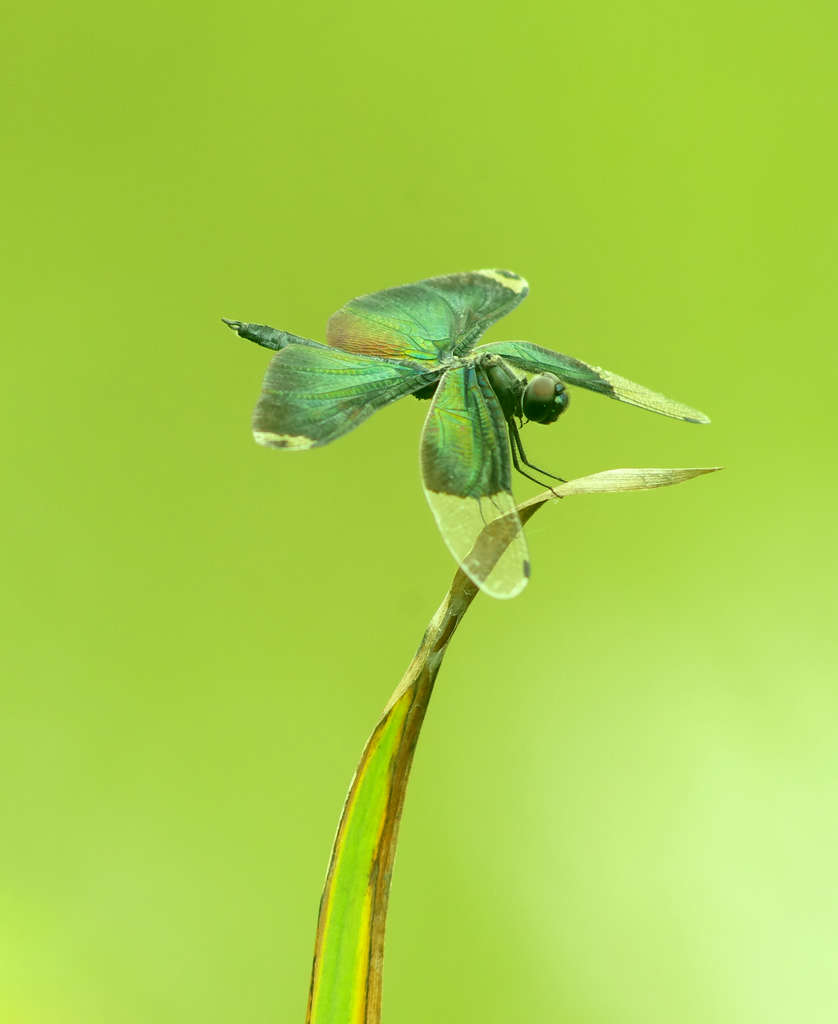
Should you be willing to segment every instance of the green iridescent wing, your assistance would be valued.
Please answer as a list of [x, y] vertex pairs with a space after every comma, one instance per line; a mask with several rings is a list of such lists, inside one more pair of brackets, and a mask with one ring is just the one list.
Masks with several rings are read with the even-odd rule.
[[323, 445], [355, 428], [376, 410], [435, 381], [441, 370], [424, 371], [423, 367], [348, 353], [311, 342], [300, 344], [287, 344], [270, 362], [252, 421], [254, 437], [258, 443], [275, 448], [303, 450]]
[[566, 383], [583, 387], [626, 403], [670, 417], [696, 423], [710, 423], [709, 418], [705, 414], [682, 403], [675, 401], [604, 369], [587, 364], [570, 356], [564, 355], [527, 342], [514, 341], [495, 343], [481, 346], [480, 351], [487, 351], [499, 355], [516, 367], [532, 373], [552, 372]]
[[[421, 463], [425, 493], [445, 542], [465, 573], [483, 590], [494, 597], [509, 598], [521, 592], [530, 574], [527, 548], [511, 489], [511, 472], [506, 423], [499, 403], [482, 369], [470, 364], [448, 371], [439, 384], [424, 426], [421, 441]], [[478, 537], [489, 523], [497, 523], [496, 532], [512, 536], [511, 542], [498, 560], [493, 545], [475, 546]]]
[[346, 304], [329, 319], [327, 330], [328, 345], [348, 351], [383, 357], [428, 361], [436, 361], [467, 352], [491, 324], [517, 306], [527, 294], [528, 286], [523, 278], [507, 270], [482, 270], [437, 277], [359, 297]]

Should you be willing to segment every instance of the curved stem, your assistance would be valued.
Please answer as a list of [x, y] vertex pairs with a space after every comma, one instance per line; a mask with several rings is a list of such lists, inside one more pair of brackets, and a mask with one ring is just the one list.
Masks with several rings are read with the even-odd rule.
[[[460, 569], [432, 619], [415, 654], [365, 746], [346, 799], [336, 835], [320, 905], [306, 1024], [380, 1024], [384, 940], [389, 891], [400, 821], [413, 757], [434, 684], [449, 642], [478, 591], [476, 586]], [[553, 498], [586, 493], [602, 493], [652, 488], [677, 483], [714, 470], [706, 469], [644, 469], [613, 470], [569, 481], [518, 506], [517, 512], [521, 525]], [[517, 532], [517, 522], [494, 521], [481, 534], [475, 546], [484, 565], [498, 559]]]

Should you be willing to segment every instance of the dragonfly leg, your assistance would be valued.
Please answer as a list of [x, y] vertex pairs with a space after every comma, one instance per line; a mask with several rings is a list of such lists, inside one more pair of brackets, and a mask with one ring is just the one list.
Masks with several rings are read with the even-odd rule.
[[566, 482], [565, 478], [560, 477], [532, 464], [528, 459], [521, 440], [519, 431], [516, 425], [510, 421], [508, 427], [513, 449], [517, 448], [518, 453], [523, 464], [529, 468], [543, 475], [562, 482]]
[[528, 459], [524, 450], [518, 429], [516, 425], [511, 424], [510, 427], [514, 437], [522, 463], [528, 467], [543, 475], [562, 482], [566, 482], [565, 478], [560, 477], [532, 464]]
[[[521, 467], [518, 460], [518, 451], [520, 450], [522, 461], [530, 468], [547, 476], [553, 476], [531, 465], [527, 460], [521, 444], [517, 429], [513, 421], [508, 421], [508, 429], [513, 466], [517, 472], [541, 486], [545, 486], [544, 482], [524, 471]], [[561, 497], [548, 482], [546, 486], [556, 497]], [[563, 478], [553, 477], [555, 479], [560, 480]]]

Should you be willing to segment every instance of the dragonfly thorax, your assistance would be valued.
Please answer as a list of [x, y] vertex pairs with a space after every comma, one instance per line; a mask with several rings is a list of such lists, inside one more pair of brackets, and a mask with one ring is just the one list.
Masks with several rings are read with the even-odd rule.
[[485, 372], [489, 382], [501, 406], [505, 418], [508, 422], [514, 417], [521, 419], [523, 414], [522, 409], [522, 400], [526, 384], [526, 379], [518, 376], [504, 360], [492, 354], [482, 353], [476, 362]]
[[569, 404], [569, 395], [562, 381], [555, 374], [547, 372], [532, 377], [529, 381], [524, 377], [519, 377], [505, 361], [491, 354], [485, 354], [480, 361], [502, 408], [505, 418], [509, 421], [513, 418], [544, 424], [553, 423]]

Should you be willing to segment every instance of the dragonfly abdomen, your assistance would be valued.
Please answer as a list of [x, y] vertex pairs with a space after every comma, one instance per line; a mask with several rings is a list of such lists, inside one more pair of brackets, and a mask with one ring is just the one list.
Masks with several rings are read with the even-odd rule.
[[317, 342], [265, 325], [244, 322], [223, 318], [223, 322], [240, 336], [270, 350], [278, 351], [292, 344], [299, 344], [322, 347]]

